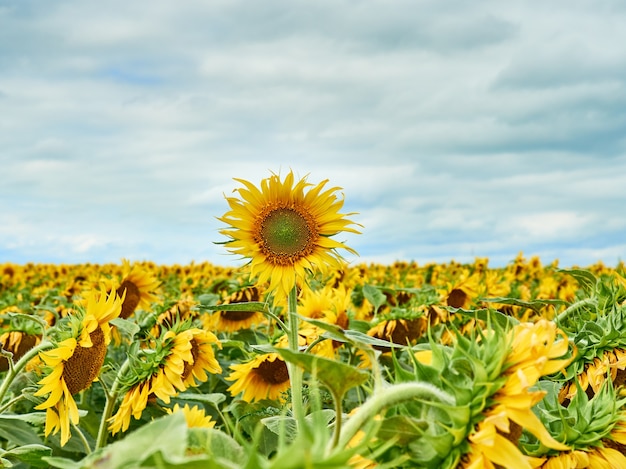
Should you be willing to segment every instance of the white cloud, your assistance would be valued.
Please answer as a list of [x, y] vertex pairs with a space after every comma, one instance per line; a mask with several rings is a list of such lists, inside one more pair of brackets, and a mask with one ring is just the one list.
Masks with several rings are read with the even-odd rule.
[[13, 260], [84, 259], [115, 261], [122, 257], [143, 257], [170, 262], [204, 258], [221, 263], [235, 262], [212, 242], [220, 239], [217, 219], [228, 207], [223, 197], [237, 187], [234, 176], [256, 182], [274, 172], [294, 171], [314, 182], [329, 178], [329, 186], [343, 186], [346, 211], [360, 212], [353, 218], [364, 225], [362, 236], [347, 236], [366, 260], [448, 260], [488, 256], [502, 264], [522, 250], [562, 258], [563, 262], [593, 261], [594, 254], [611, 264], [623, 253], [626, 170], [626, 52], [620, 47], [626, 10], [619, 1], [571, 2], [567, 9], [548, 3], [399, 1], [329, 2], [185, 2], [184, 6], [164, 1], [95, 3], [64, 0], [50, 4], [29, 0], [0, 7], [0, 148], [0, 198], [5, 224], [0, 229], [0, 245]]

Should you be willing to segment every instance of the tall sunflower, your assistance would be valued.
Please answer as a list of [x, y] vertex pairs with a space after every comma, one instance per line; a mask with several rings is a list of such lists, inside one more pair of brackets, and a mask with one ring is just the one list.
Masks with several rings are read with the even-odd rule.
[[70, 318], [68, 330], [63, 332], [68, 337], [58, 342], [55, 348], [38, 354], [47, 368], [46, 376], [39, 381], [41, 388], [33, 395], [38, 396], [48, 395], [47, 400], [34, 408], [38, 410], [46, 410], [45, 435], [55, 434], [61, 429], [61, 445], [65, 445], [70, 437], [70, 423], [77, 424], [79, 420], [78, 408], [72, 396], [89, 387], [98, 376], [106, 355], [107, 347], [111, 339], [109, 322], [120, 315], [122, 301], [115, 292], [107, 294], [97, 291], [91, 291], [85, 297], [86, 308], [78, 311], [74, 317]]
[[335, 192], [341, 188], [335, 187], [324, 190], [327, 179], [316, 185], [309, 184], [304, 177], [297, 182], [291, 170], [283, 180], [275, 174], [261, 181], [260, 188], [243, 179], [234, 179], [245, 186], [236, 190], [242, 198], [225, 197], [231, 209], [219, 220], [231, 226], [220, 231], [230, 239], [225, 243], [231, 252], [250, 259], [250, 278], [258, 277], [258, 283], [269, 282], [269, 291], [275, 292], [278, 297], [286, 297], [299, 279], [304, 279], [307, 270], [317, 270], [325, 272], [329, 266], [341, 267], [343, 258], [335, 251], [340, 248], [355, 254], [357, 253], [342, 242], [331, 238], [341, 232], [360, 233], [352, 227], [355, 223], [345, 217], [353, 214], [342, 214], [343, 198], [338, 198]]

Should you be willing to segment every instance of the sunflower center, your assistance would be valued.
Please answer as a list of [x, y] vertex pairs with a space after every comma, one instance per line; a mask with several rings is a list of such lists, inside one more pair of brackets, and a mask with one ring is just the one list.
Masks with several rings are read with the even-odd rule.
[[140, 301], [140, 292], [138, 287], [132, 282], [128, 280], [124, 280], [121, 284], [116, 291], [120, 298], [126, 291], [126, 295], [123, 302], [120, 315], [121, 318], [126, 319], [134, 312], [138, 305]]
[[245, 321], [257, 313], [253, 311], [221, 311], [220, 314], [223, 319], [234, 322]]
[[271, 211], [261, 220], [260, 235], [260, 242], [263, 253], [274, 259], [278, 256], [287, 258], [300, 257], [307, 254], [311, 248], [313, 233], [312, 226], [308, 217], [296, 210], [291, 208], [279, 208]]
[[468, 297], [466, 293], [461, 289], [454, 288], [449, 294], [447, 298], [447, 305], [456, 308], [461, 308], [465, 303]]
[[[13, 359], [15, 363], [29, 350], [35, 346], [39, 341], [39, 336], [32, 335], [19, 331], [14, 331], [0, 335], [0, 344], [1, 348], [9, 352], [13, 353]], [[9, 367], [8, 359], [2, 356], [0, 359], [0, 371], [7, 371]]]
[[289, 380], [289, 376], [287, 366], [285, 362], [279, 359], [272, 361], [266, 360], [260, 363], [256, 369], [256, 373], [261, 376], [265, 383], [273, 385], [281, 384]]
[[99, 327], [90, 334], [90, 336], [93, 346], [88, 348], [77, 345], [72, 356], [65, 362], [62, 375], [68, 388], [69, 392], [73, 395], [87, 388], [97, 377], [103, 364], [107, 348], [105, 343], [103, 330]]

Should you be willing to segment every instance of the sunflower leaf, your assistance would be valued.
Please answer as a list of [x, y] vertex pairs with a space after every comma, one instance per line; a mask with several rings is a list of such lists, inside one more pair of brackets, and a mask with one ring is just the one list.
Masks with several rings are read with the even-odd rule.
[[118, 317], [109, 322], [118, 328], [126, 335], [131, 338], [134, 337], [137, 332], [139, 332], [140, 328], [134, 321], [121, 318]]
[[299, 318], [328, 332], [323, 335], [327, 338], [357, 346], [364, 347], [375, 346], [389, 348], [400, 348], [404, 346], [371, 336], [355, 330], [349, 329], [342, 329], [340, 326], [319, 320], [303, 316], [299, 316]]
[[32, 444], [16, 447], [3, 453], [1, 457], [6, 458], [15, 459], [19, 461], [30, 465], [33, 467], [48, 467], [48, 464], [41, 459], [45, 456], [49, 456], [52, 452], [52, 449], [46, 446], [39, 444]]
[[43, 442], [32, 427], [23, 420], [21, 420], [14, 415], [0, 415], [0, 437], [18, 446], [27, 445], [33, 445], [42, 444]]
[[312, 354], [292, 351], [288, 349], [278, 348], [274, 348], [273, 351], [279, 354], [283, 359], [300, 367], [321, 381], [330, 391], [336, 399], [341, 399], [350, 388], [363, 384], [368, 379], [369, 373], [347, 364]]
[[226, 395], [221, 393], [214, 393], [204, 394], [188, 392], [184, 392], [177, 395], [175, 399], [177, 400], [181, 400], [196, 401], [210, 404], [216, 407], [220, 404], [226, 400]]
[[362, 289], [362, 292], [365, 298], [373, 305], [375, 309], [374, 314], [377, 314], [379, 308], [386, 303], [387, 299], [381, 289], [373, 285], [365, 284]]
[[558, 269], [555, 271], [562, 273], [568, 274], [572, 276], [578, 282], [581, 287], [586, 293], [590, 295], [594, 293], [597, 282], [597, 280], [593, 273], [586, 270], [578, 269]]
[[210, 305], [202, 304], [197, 306], [198, 309], [210, 310], [215, 311], [234, 311], [257, 312], [266, 312], [268, 308], [267, 304], [263, 302], [239, 302], [241, 303], [224, 304], [214, 305]]

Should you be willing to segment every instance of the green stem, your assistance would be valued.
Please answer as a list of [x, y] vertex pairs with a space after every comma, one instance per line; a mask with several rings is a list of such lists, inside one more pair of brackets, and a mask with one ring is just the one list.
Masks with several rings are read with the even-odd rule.
[[87, 455], [91, 454], [91, 449], [87, 440], [84, 434], [78, 426], [74, 424], [72, 424], [72, 426], [76, 431], [85, 449], [85, 451]]
[[342, 427], [342, 420], [343, 422], [342, 416], [343, 412], [341, 396], [333, 396], [335, 407], [335, 425], [333, 439], [333, 444], [332, 442], [333, 447], [337, 447], [341, 433]]
[[[304, 424], [304, 418], [303, 395], [302, 391], [303, 385], [303, 370], [298, 366], [288, 362], [287, 365], [291, 383], [292, 409], [294, 417], [299, 424]], [[299, 352], [299, 337], [298, 333], [299, 329], [297, 310], [297, 286], [294, 285], [288, 296], [288, 331], [289, 347], [292, 352]]]
[[106, 401], [105, 402], [105, 407], [101, 418], [96, 442], [95, 449], [101, 448], [105, 445], [108, 434], [107, 425], [109, 418], [110, 418], [119, 393], [118, 390], [122, 377], [130, 365], [130, 359], [127, 359], [122, 365], [119, 370], [115, 380], [109, 392], [105, 392]]
[[418, 382], [409, 382], [397, 384], [378, 390], [377, 394], [372, 395], [346, 423], [343, 427], [341, 434], [335, 447], [341, 448], [345, 448], [353, 437], [369, 422], [373, 421], [374, 417], [385, 408], [394, 405], [413, 399], [426, 397], [431, 399], [449, 404], [454, 404], [455, 400], [453, 396], [428, 383]]
[[4, 412], [17, 402], [25, 398], [24, 394], [21, 394], [17, 396], [10, 400], [0, 408], [0, 414], [4, 413]]
[[[0, 402], [2, 402], [7, 391], [18, 373], [25, 367], [27, 363], [41, 351], [54, 347], [52, 343], [47, 341], [43, 341], [38, 345], [27, 351], [17, 363], [10, 367], [5, 378], [0, 387]], [[11, 364], [13, 360], [9, 360], [9, 364]]]
[[558, 324], [562, 321], [568, 316], [572, 313], [582, 309], [583, 308], [589, 306], [596, 306], [597, 302], [596, 298], [586, 298], [572, 304], [568, 307], [555, 318], [555, 323]]

